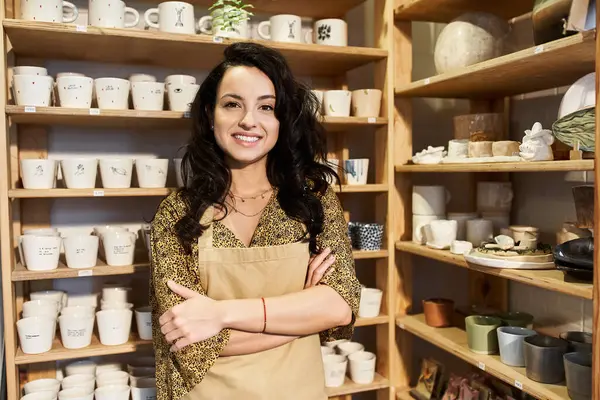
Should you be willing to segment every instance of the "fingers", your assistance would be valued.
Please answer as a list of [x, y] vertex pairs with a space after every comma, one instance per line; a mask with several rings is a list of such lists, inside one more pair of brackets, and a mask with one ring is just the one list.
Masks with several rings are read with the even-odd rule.
[[183, 338], [186, 336], [183, 330], [184, 329], [177, 329], [172, 331], [165, 335], [165, 339], [167, 343], [171, 344], [179, 339]]
[[185, 347], [191, 344], [192, 344], [190, 340], [186, 338], [181, 338], [183, 339], [178, 340], [171, 346], [170, 351], [173, 352], [179, 351], [183, 349]]
[[174, 318], [173, 320], [171, 320], [165, 324], [161, 326], [161, 332], [164, 336], [165, 335], [177, 329], [178, 327]]
[[305, 287], [306, 288], [316, 285], [335, 261], [335, 257], [332, 253], [331, 248], [326, 248], [323, 252], [313, 258], [309, 265]]
[[326, 248], [324, 251], [317, 255], [312, 256], [309, 261], [309, 264], [305, 286], [305, 289], [311, 287], [311, 283], [313, 279], [314, 272], [322, 263], [331, 252], [331, 248]]
[[335, 261], [335, 255], [330, 255], [317, 269], [313, 272], [312, 277], [311, 286], [316, 286], [333, 264]]
[[169, 322], [175, 318], [175, 316], [173, 312], [173, 309], [171, 309], [169, 310], [159, 317], [159, 323], [161, 327]]

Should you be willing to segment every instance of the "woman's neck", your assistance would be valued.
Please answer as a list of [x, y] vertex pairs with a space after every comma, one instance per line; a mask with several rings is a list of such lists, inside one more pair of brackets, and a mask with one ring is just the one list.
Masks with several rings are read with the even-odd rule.
[[235, 195], [244, 197], [247, 196], [253, 196], [270, 188], [271, 186], [266, 173], [266, 162], [260, 161], [252, 164], [241, 166], [231, 167], [231, 173], [232, 179], [231, 190]]

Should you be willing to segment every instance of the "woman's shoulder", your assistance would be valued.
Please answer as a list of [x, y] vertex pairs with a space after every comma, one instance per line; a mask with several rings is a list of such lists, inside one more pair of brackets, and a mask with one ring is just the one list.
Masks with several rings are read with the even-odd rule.
[[159, 220], [163, 223], [166, 223], [170, 225], [175, 223], [185, 214], [186, 208], [186, 204], [181, 195], [180, 191], [178, 190], [171, 193], [161, 201], [155, 216], [155, 220]]

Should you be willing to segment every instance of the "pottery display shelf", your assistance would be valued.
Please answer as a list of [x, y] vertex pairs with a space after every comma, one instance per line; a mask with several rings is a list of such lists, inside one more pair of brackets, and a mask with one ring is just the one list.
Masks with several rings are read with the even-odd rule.
[[396, 243], [396, 249], [411, 254], [435, 260], [492, 275], [553, 291], [559, 292], [587, 299], [593, 299], [593, 285], [590, 283], [567, 282], [562, 271], [554, 270], [528, 270], [508, 269], [490, 268], [470, 263], [465, 260], [464, 256], [451, 253], [449, 250], [440, 250], [432, 249], [422, 245], [416, 244], [411, 241], [401, 241]]
[[[3, 25], [12, 45], [12, 53], [17, 56], [53, 59], [58, 60], [72, 60], [127, 64], [138, 64], [171, 68], [210, 69], [222, 59], [223, 51], [227, 45], [241, 40], [216, 38], [208, 35], [189, 35], [130, 29], [104, 28], [67, 24], [36, 22], [12, 19], [4, 19]], [[388, 53], [383, 49], [360, 47], [329, 46], [299, 43], [283, 43], [271, 41], [257, 41], [281, 51], [293, 70], [304, 76], [335, 76], [360, 66], [385, 59]]]
[[491, 99], [569, 85], [582, 76], [595, 70], [595, 30], [581, 33], [541, 45], [529, 48], [476, 64], [455, 71], [437, 75], [397, 87], [395, 91], [397, 96], [404, 97], [468, 98], [473, 99]]
[[583, 160], [565, 160], [549, 161], [527, 162], [526, 161], [514, 162], [484, 163], [463, 163], [453, 164], [449, 163], [431, 164], [408, 164], [395, 166], [396, 172], [411, 173], [423, 173], [440, 172], [444, 173], [465, 172], [545, 172], [594, 171], [594, 160], [588, 159]]
[[408, 316], [397, 318], [397, 324], [399, 328], [407, 331], [431, 343], [511, 385], [516, 387], [537, 398], [551, 400], [564, 400], [569, 398], [566, 386], [542, 384], [526, 378], [525, 368], [516, 368], [503, 364], [498, 355], [482, 355], [471, 352], [467, 344], [467, 335], [465, 331], [455, 327], [445, 328], [434, 328], [427, 325], [423, 314]]
[[505, 19], [512, 18], [530, 12], [533, 7], [533, 0], [506, 0], [501, 2], [473, 0], [405, 0], [395, 10], [395, 17], [397, 21], [416, 21], [439, 22], [448, 22], [466, 12], [473, 11], [478, 11], [489, 12]]
[[[184, 129], [190, 126], [189, 113], [170, 111], [156, 111], [122, 110], [78, 109], [58, 107], [41, 107], [8, 105], [4, 108], [13, 123], [22, 124], [74, 126], [89, 127], [135, 128], [154, 129], [172, 129], [177, 128]], [[353, 128], [380, 127], [388, 123], [388, 118], [332, 117], [325, 116], [322, 121], [325, 128], [330, 132], [342, 132]]]

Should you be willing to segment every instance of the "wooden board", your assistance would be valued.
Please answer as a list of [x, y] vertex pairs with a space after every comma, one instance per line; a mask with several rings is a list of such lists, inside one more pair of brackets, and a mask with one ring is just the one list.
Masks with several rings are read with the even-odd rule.
[[376, 317], [370, 318], [357, 318], [355, 323], [355, 327], [358, 327], [369, 326], [387, 324], [389, 320], [388, 314], [387, 316], [383, 314]]
[[[224, 39], [219, 43], [213, 40], [213, 36], [176, 34], [130, 29], [84, 27], [86, 32], [79, 32], [76, 25], [13, 20], [3, 20], [4, 28], [13, 46], [13, 50], [17, 55], [41, 58], [90, 61], [109, 63], [136, 64], [174, 68], [211, 69], [223, 59], [223, 51], [227, 45], [239, 40]], [[387, 56], [387, 50], [358, 47], [343, 47], [261, 41], [259, 42], [281, 51], [294, 71], [302, 75], [330, 76], [340, 74], [371, 62], [383, 59]]]
[[[153, 129], [164, 129], [187, 128], [191, 126], [191, 121], [187, 113], [171, 111], [155, 111], [80, 109], [53, 107], [29, 107], [10, 105], [6, 107], [6, 113], [10, 116], [12, 123], [23, 124], [46, 125], [65, 125], [91, 127], [136, 128]], [[326, 117], [322, 119], [323, 124], [328, 131], [337, 132], [353, 128], [364, 128], [368, 126], [383, 126], [387, 124], [387, 118], [336, 117]]]
[[342, 395], [358, 393], [375, 390], [384, 389], [389, 387], [389, 381], [382, 376], [376, 373], [374, 381], [370, 384], [361, 385], [353, 382], [347, 376], [345, 382], [342, 386], [334, 388], [326, 388], [327, 395], [330, 397], [333, 396], [342, 396]]
[[496, 276], [530, 285], [587, 299], [592, 299], [593, 295], [593, 289], [592, 284], [586, 283], [565, 282], [564, 274], [560, 271], [556, 270], [527, 270], [505, 269], [490, 268], [467, 263], [463, 256], [453, 254], [447, 250], [437, 250], [429, 248], [423, 245], [419, 245], [409, 241], [396, 242], [396, 249], [408, 253], [451, 264], [461, 267], [491, 275]]
[[129, 266], [112, 267], [107, 265], [103, 260], [97, 260], [97, 266], [92, 268], [80, 269], [75, 269], [69, 268], [61, 262], [57, 269], [48, 271], [32, 271], [28, 270], [21, 264], [17, 264], [12, 273], [12, 281], [28, 281], [37, 280], [60, 279], [95, 276], [129, 275], [135, 273], [149, 271], [149, 263], [135, 263]]
[[594, 171], [594, 160], [561, 160], [559, 161], [527, 162], [493, 163], [463, 164], [447, 164], [421, 165], [417, 164], [397, 165], [395, 168], [396, 172], [411, 173], [433, 173], [476, 172], [486, 173], [487, 172], [545, 172], [568, 171]]
[[379, 250], [375, 251], [353, 251], [353, 255], [354, 259], [371, 259], [386, 258], [390, 255], [389, 254], [388, 250]]
[[465, 331], [457, 328], [434, 328], [427, 325], [423, 314], [398, 318], [397, 322], [399, 327], [445, 350], [471, 364], [480, 367], [490, 374], [504, 381], [514, 387], [518, 381], [523, 386], [522, 390], [538, 399], [557, 400], [564, 400], [569, 398], [566, 386], [562, 385], [546, 385], [531, 380], [526, 377], [525, 368], [514, 368], [501, 363], [499, 356], [493, 355], [481, 355], [471, 352], [467, 345], [467, 336]]
[[489, 12], [505, 19], [512, 18], [532, 11], [533, 7], [533, 0], [505, 0], [501, 1], [487, 0], [405, 0], [395, 9], [395, 19], [401, 21], [417, 21], [448, 22], [466, 12], [473, 11], [478, 11]]
[[576, 80], [586, 74], [594, 71], [595, 53], [595, 31], [589, 31], [486, 61], [455, 71], [434, 76], [407, 84], [396, 86], [396, 95], [404, 97], [474, 98], [484, 98], [489, 99], [525, 93], [572, 84]]

